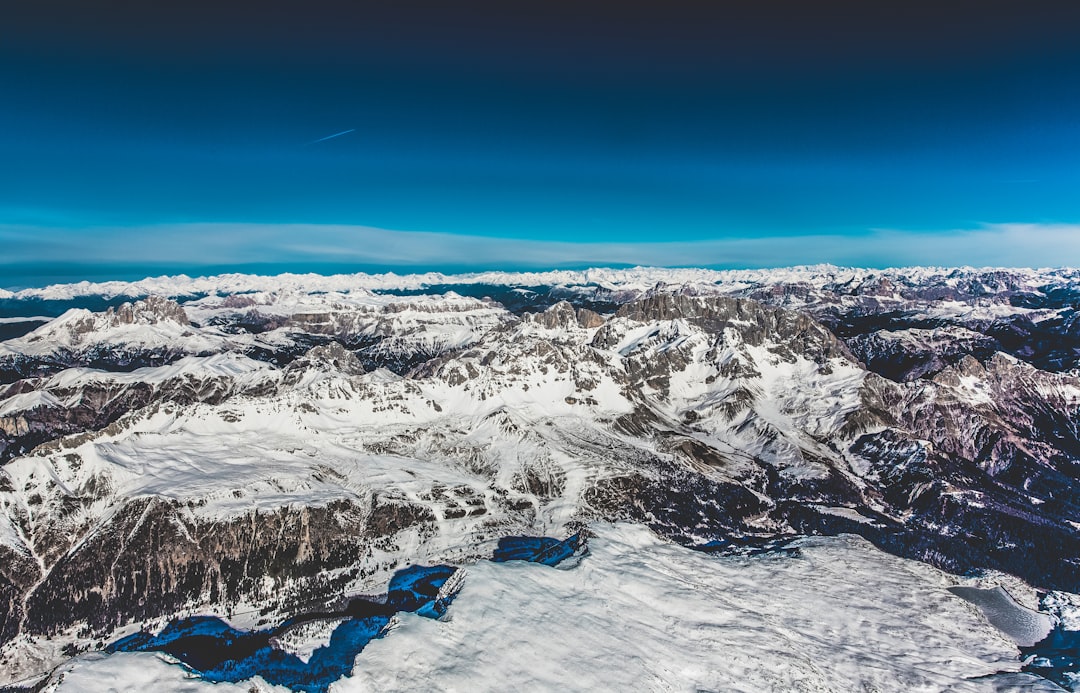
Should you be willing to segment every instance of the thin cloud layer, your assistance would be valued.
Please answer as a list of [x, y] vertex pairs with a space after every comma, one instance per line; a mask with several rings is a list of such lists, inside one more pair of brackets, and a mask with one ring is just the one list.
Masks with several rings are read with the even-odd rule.
[[203, 267], [268, 263], [377, 265], [412, 268], [467, 267], [477, 268], [522, 267], [544, 268], [614, 265], [740, 267], [768, 267], [822, 263], [855, 266], [963, 265], [982, 266], [1064, 266], [1080, 264], [1080, 224], [995, 224], [973, 229], [928, 232], [876, 229], [860, 235], [820, 235], [731, 237], [700, 241], [636, 243], [581, 243], [388, 230], [358, 226], [286, 224], [227, 224], [189, 224], [81, 229], [0, 226], [0, 243], [5, 249], [0, 265], [11, 269], [22, 265], [46, 262], [55, 263]]

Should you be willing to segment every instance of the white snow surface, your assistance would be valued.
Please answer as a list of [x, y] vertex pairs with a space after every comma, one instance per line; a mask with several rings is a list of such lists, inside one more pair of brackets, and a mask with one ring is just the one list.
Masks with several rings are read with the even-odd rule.
[[[886, 555], [857, 536], [801, 539], [799, 556], [715, 557], [670, 544], [638, 525], [596, 525], [587, 556], [566, 570], [525, 563], [498, 564], [482, 562], [470, 567], [464, 585], [443, 621], [403, 613], [385, 638], [373, 641], [359, 656], [354, 674], [333, 684], [333, 693], [435, 690], [460, 691], [550, 690], [745, 691], [1002, 691], [990, 674], [1019, 670], [1016, 647], [986, 621], [976, 608], [946, 590], [956, 580], [930, 566]], [[259, 679], [236, 686], [205, 683], [191, 678], [164, 657], [144, 654], [92, 654], [62, 665], [63, 681], [50, 691], [79, 692], [155, 690], [205, 691], [274, 690]], [[1019, 673], [1008, 680], [1018, 690], [1055, 690], [1051, 684]]]
[[378, 295], [359, 286], [345, 290], [320, 291], [289, 288], [224, 296], [213, 295], [185, 303], [185, 312], [199, 324], [251, 314], [264, 318], [273, 317], [285, 322], [286, 327], [273, 330], [286, 333], [295, 328], [325, 334], [379, 335], [429, 346], [456, 347], [475, 341], [479, 334], [509, 319], [509, 314], [501, 305], [448, 292], [434, 295], [408, 296]]
[[354, 679], [342, 682], [339, 691], [420, 690], [434, 682], [444, 690], [722, 690], [727, 691], [990, 690], [989, 682], [971, 680], [998, 671], [1018, 668], [1014, 646], [968, 607], [944, 590], [950, 578], [931, 567], [886, 555], [857, 537], [800, 540], [801, 557], [716, 558], [675, 546], [636, 525], [601, 526], [590, 544], [591, 555], [571, 570], [553, 570], [530, 564], [475, 565], [446, 623], [403, 615], [396, 630], [362, 652]]
[[1001, 586], [990, 588], [976, 588], [968, 586], [958, 586], [951, 589], [953, 593], [966, 599], [979, 607], [990, 622], [1007, 634], [1020, 646], [1031, 647], [1046, 638], [1052, 630], [1053, 624], [1052, 619], [1046, 614], [1031, 610], [1021, 605]]
[[1050, 611], [1056, 622], [1065, 630], [1080, 631], [1080, 595], [1057, 591], [1051, 591], [1043, 600], [1042, 606]]
[[270, 365], [233, 352], [226, 352], [207, 356], [188, 356], [166, 365], [140, 368], [126, 372], [84, 368], [74, 368], [66, 369], [50, 377], [42, 387], [47, 390], [54, 388], [73, 388], [92, 382], [108, 382], [120, 385], [138, 383], [157, 384], [180, 378], [198, 379], [227, 378], [237, 382], [255, 382], [269, 377], [278, 370]]
[[6, 417], [24, 411], [42, 407], [50, 408], [60, 406], [60, 401], [53, 395], [45, 391], [33, 390], [33, 391], [17, 394], [0, 401], [0, 417]]
[[[413, 499], [435, 487], [470, 488], [483, 499], [490, 518], [500, 515], [491, 490], [521, 488], [514, 481], [524, 473], [561, 480], [556, 498], [535, 499], [540, 529], [557, 530], [582, 511], [581, 491], [598, 478], [643, 470], [640, 460], [666, 453], [649, 442], [613, 433], [609, 422], [635, 408], [619, 381], [629, 361], [649, 361], [672, 353], [686, 365], [673, 369], [669, 393], [644, 391], [647, 402], [661, 414], [676, 421], [692, 410], [717, 438], [706, 441], [742, 460], [757, 457], [775, 460], [783, 475], [817, 477], [829, 471], [799, 450], [818, 450], [817, 433], [833, 430], [858, 404], [858, 389], [865, 372], [850, 363], [834, 361], [828, 371], [801, 357], [786, 362], [764, 347], [744, 345], [734, 333], [714, 355], [700, 330], [678, 322], [671, 333], [644, 339], [639, 323], [619, 318], [629, 334], [616, 349], [598, 350], [588, 346], [595, 331], [573, 326], [550, 331], [534, 320], [521, 321], [511, 333], [486, 336], [479, 349], [442, 362], [429, 377], [400, 380], [380, 371], [351, 377], [308, 368], [294, 382], [272, 367], [235, 354], [185, 358], [171, 365], [118, 374], [74, 368], [55, 375], [45, 388], [65, 391], [89, 380], [156, 383], [183, 378], [227, 377], [236, 386], [273, 383], [273, 394], [231, 397], [220, 404], [164, 405], [137, 412], [101, 433], [62, 440], [5, 466], [16, 487], [49, 493], [50, 483], [72, 491], [107, 480], [111, 495], [88, 508], [88, 520], [97, 521], [115, 499], [150, 496], [199, 501], [199, 515], [222, 517], [295, 504], [323, 504], [338, 498], [364, 499], [381, 490]], [[762, 374], [756, 378], [719, 378], [707, 385], [707, 375], [716, 372], [712, 360], [742, 360]], [[719, 407], [744, 385], [753, 389], [756, 407], [729, 416]]]
[[[27, 317], [0, 317], [0, 324], [13, 324], [29, 322], [47, 322], [53, 319], [52, 317], [44, 316], [29, 316]], [[1, 295], [0, 298], [4, 298]]]
[[72, 309], [21, 337], [0, 342], [0, 355], [48, 356], [63, 348], [77, 351], [118, 346], [143, 350], [162, 349], [185, 353], [209, 353], [239, 347], [237, 340], [217, 330], [197, 328], [171, 320], [148, 321], [144, 320], [128, 324], [118, 324], [108, 313], [96, 313], [83, 309]]
[[[127, 352], [152, 351], [192, 354], [208, 354], [230, 351], [239, 352], [258, 347], [270, 349], [290, 344], [297, 334], [380, 338], [377, 350], [382, 354], [422, 352], [432, 355], [471, 344], [491, 329], [511, 319], [511, 314], [498, 303], [460, 296], [452, 292], [431, 296], [377, 295], [360, 287], [344, 291], [326, 291], [288, 289], [224, 296], [213, 295], [184, 303], [183, 313], [190, 322], [145, 317], [132, 324], [118, 324], [111, 313], [72, 309], [23, 336], [0, 342], [0, 356], [49, 357], [63, 351], [82, 353], [115, 349]], [[225, 331], [217, 325], [229, 323], [242, 324], [249, 321], [272, 321], [272, 328], [259, 334]]]
[[240, 682], [235, 684], [226, 683], [210, 684], [196, 677], [180, 667], [169, 663], [166, 656], [152, 653], [128, 653], [118, 656], [96, 652], [83, 655], [62, 666], [56, 675], [44, 689], [42, 693], [53, 693], [60, 691], [67, 693], [145, 693], [153, 691], [164, 693], [198, 693], [202, 692], [225, 693], [249, 693], [253, 690], [289, 693], [287, 688], [271, 687], [261, 680]]

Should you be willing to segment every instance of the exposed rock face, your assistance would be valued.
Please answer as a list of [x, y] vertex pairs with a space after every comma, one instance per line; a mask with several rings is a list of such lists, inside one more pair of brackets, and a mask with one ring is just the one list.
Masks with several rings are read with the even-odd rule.
[[[722, 335], [727, 328], [736, 331], [745, 345], [760, 346], [768, 342], [771, 350], [789, 360], [797, 355], [817, 361], [851, 356], [845, 346], [817, 321], [807, 315], [768, 307], [755, 301], [716, 296], [710, 297], [698, 297], [675, 294], [659, 294], [624, 306], [616, 312], [616, 317], [639, 323], [678, 320], [685, 320], [709, 335]], [[598, 346], [611, 345], [611, 336], [598, 335], [594, 344]]]
[[10, 546], [0, 546], [0, 640], [7, 642], [24, 629], [23, 622], [25, 614], [24, 600], [30, 589], [41, 577], [41, 571], [36, 561], [30, 556]]
[[154, 324], [167, 321], [171, 321], [183, 326], [191, 325], [185, 310], [174, 301], [158, 296], [150, 296], [145, 299], [131, 303], [125, 303], [117, 308], [109, 308], [105, 315], [107, 325], [111, 326], [141, 324]]
[[[1010, 273], [951, 273], [929, 280], [889, 274], [745, 282], [732, 289], [712, 283], [511, 292], [519, 315], [488, 301], [455, 295], [384, 297], [373, 294], [214, 296], [184, 305], [152, 298], [103, 313], [69, 316], [57, 326], [101, 347], [135, 327], [137, 353], [165, 334], [169, 365], [126, 372], [80, 368], [16, 380], [0, 394], [0, 562], [0, 643], [23, 633], [54, 634], [84, 623], [93, 634], [190, 608], [221, 612], [243, 605], [283, 616], [302, 604], [369, 588], [395, 564], [472, 559], [505, 534], [564, 534], [599, 519], [636, 521], [689, 546], [760, 541], [810, 532], [861, 534], [882, 548], [960, 572], [983, 568], [1003, 569], [1043, 588], [1080, 589], [1080, 381], [1066, 368], [1073, 324], [1069, 301], [1080, 292], [1037, 290]], [[44, 341], [8, 340], [5, 353], [23, 355]]]
[[371, 510], [344, 500], [322, 507], [282, 508], [274, 512], [249, 514], [223, 522], [199, 520], [176, 501], [147, 498], [131, 501], [119, 510], [107, 526], [89, 535], [52, 565], [44, 582], [35, 588], [27, 603], [23, 628], [36, 633], [53, 633], [83, 622], [96, 631], [106, 631], [120, 624], [167, 615], [193, 605], [209, 603], [228, 604], [252, 597], [276, 600], [279, 604], [310, 605], [335, 596], [350, 575], [332, 576], [332, 571], [356, 565], [366, 552], [373, 537], [397, 532], [425, 518], [382, 513], [369, 525]]
[[995, 351], [1005, 352], [1047, 371], [1067, 371], [1080, 367], [1080, 331], [1077, 327], [1077, 303], [1080, 298], [1080, 283], [1072, 270], [1049, 274], [1011, 270], [923, 269], [875, 271], [825, 268], [805, 281], [765, 277], [722, 293], [747, 297], [814, 315], [843, 339], [876, 372], [894, 379], [908, 379], [934, 373], [966, 353], [985, 360]]
[[[355, 352], [366, 369], [385, 367], [401, 374], [438, 355], [464, 347], [489, 329], [511, 319], [509, 312], [494, 302], [450, 295], [405, 300], [398, 297], [379, 298], [368, 292], [333, 299], [304, 297], [288, 292], [284, 296], [274, 295], [210, 297], [190, 302], [184, 307], [169, 299], [152, 296], [98, 313], [76, 308], [19, 338], [0, 343], [0, 385], [24, 378], [49, 376], [66, 368], [79, 366], [125, 371], [168, 364], [185, 356], [232, 352], [284, 366], [314, 347], [338, 343]], [[191, 322], [190, 310], [198, 324]]]
[[190, 327], [190, 322], [183, 308], [178, 304], [166, 298], [152, 296], [140, 301], [125, 303], [116, 308], [109, 307], [104, 313], [96, 314], [83, 310], [70, 311], [55, 322], [60, 324], [48, 324], [26, 336], [24, 340], [29, 343], [43, 342], [54, 340], [77, 347], [82, 344], [94, 341], [92, 337], [123, 326], [152, 326], [171, 323], [183, 327]]
[[990, 358], [997, 350], [998, 345], [993, 338], [961, 327], [947, 326], [941, 328], [925, 329], [915, 328], [893, 331], [885, 330], [857, 335], [848, 340], [848, 345], [856, 356], [871, 370], [895, 381], [908, 381], [937, 374], [967, 356], [982, 360]]
[[[908, 515], [902, 535], [906, 553], [961, 572], [985, 565], [1024, 576], [1037, 583], [1076, 589], [1076, 559], [1080, 546], [1080, 536], [1067, 518], [1080, 511], [1080, 497], [1076, 483], [1080, 446], [1075, 423], [1080, 416], [1080, 384], [1072, 377], [1046, 373], [998, 353], [984, 364], [968, 355], [930, 380], [902, 388], [884, 379], [867, 379], [863, 393], [866, 410], [887, 412], [894, 425], [881, 432], [864, 435], [854, 442], [850, 451], [871, 465], [869, 470], [896, 517]], [[1062, 561], [1047, 556], [1072, 556]]]
[[309, 369], [315, 369], [332, 372], [337, 372], [347, 375], [362, 375], [366, 370], [356, 354], [346, 349], [336, 341], [326, 345], [313, 347], [303, 357], [289, 364], [288, 371], [301, 373]]

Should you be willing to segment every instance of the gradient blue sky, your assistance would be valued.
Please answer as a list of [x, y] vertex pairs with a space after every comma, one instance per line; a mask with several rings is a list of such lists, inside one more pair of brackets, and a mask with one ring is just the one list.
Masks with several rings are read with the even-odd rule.
[[1080, 205], [1080, 2], [892, 2], [676, 0], [650, 2], [282, 2], [35, 2], [6, 6], [0, 41], [0, 286], [41, 282], [43, 276], [78, 278], [228, 269], [470, 268], [628, 264], [769, 266], [831, 261], [843, 264], [1078, 264], [1072, 237]]

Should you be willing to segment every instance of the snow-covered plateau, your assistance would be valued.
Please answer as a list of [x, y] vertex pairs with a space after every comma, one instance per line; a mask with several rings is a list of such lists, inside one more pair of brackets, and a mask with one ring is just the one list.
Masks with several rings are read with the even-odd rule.
[[[956, 580], [924, 564], [888, 556], [855, 536], [797, 539], [797, 554], [765, 554], [752, 557], [706, 555], [673, 545], [638, 525], [596, 525], [588, 556], [569, 569], [556, 569], [529, 563], [505, 564], [481, 563], [468, 567], [465, 585], [444, 621], [405, 614], [359, 656], [354, 675], [333, 685], [330, 691], [501, 690], [628, 690], [819, 691], [888, 690], [933, 691], [1056, 690], [1049, 683], [1027, 675], [996, 675], [1020, 669], [1011, 641], [987, 623], [971, 605], [944, 589]], [[116, 680], [128, 681], [131, 689], [221, 690], [193, 679], [160, 655], [122, 653], [85, 655], [60, 668], [58, 691], [116, 691]], [[275, 690], [264, 682], [256, 682], [255, 690]]]
[[[447, 689], [696, 690], [1055, 690], [1080, 688], [1080, 429], [1080, 279], [1074, 270], [848, 269], [827, 266], [734, 272], [641, 268], [524, 274], [179, 277], [50, 287], [0, 295], [0, 318], [11, 335], [0, 347], [0, 684], [50, 690], [198, 690], [209, 686], [314, 691]], [[571, 559], [491, 562], [509, 536], [566, 538], [580, 532], [587, 546]], [[395, 593], [420, 566], [440, 566], [440, 582]], [[244, 644], [208, 660], [205, 642]], [[453, 573], [454, 594], [431, 594]]]

